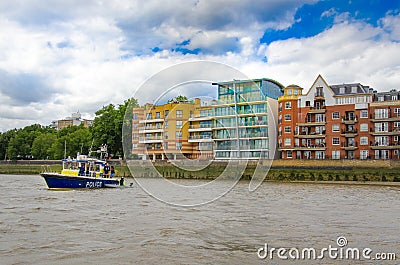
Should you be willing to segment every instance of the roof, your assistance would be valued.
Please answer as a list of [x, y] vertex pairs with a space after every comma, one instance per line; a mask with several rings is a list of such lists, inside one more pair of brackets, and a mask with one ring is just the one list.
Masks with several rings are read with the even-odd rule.
[[275, 80], [268, 78], [258, 78], [260, 79], [256, 79], [238, 80], [227, 81], [221, 82], [216, 82], [211, 84], [214, 85], [226, 85], [231, 84], [248, 83], [253, 82], [268, 81], [273, 83], [277, 85], [281, 88], [285, 88], [284, 87], [282, 84]]
[[334, 93], [334, 95], [346, 95], [365, 94], [372, 94], [372, 88], [368, 87], [370, 86], [365, 86], [359, 83], [349, 83], [351, 84], [347, 84], [331, 85], [330, 87]]

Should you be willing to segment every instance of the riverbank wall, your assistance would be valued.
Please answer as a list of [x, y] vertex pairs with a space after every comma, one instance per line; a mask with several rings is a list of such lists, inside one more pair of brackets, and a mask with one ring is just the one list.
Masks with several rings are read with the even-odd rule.
[[[259, 163], [254, 161], [250, 161], [246, 164], [243, 173], [239, 178], [246, 180], [250, 180], [253, 176], [257, 166], [264, 172], [265, 180], [276, 181], [333, 181], [392, 182], [400, 182], [400, 161], [390, 160], [280, 160], [264, 161]], [[228, 166], [228, 162], [220, 162], [214, 161], [201, 167], [201, 170], [190, 170], [175, 166], [173, 161], [153, 161], [129, 161], [129, 165], [133, 167], [134, 177], [157, 177], [161, 176], [165, 178], [178, 179], [217, 179], [227, 168], [233, 172], [227, 175], [235, 178], [235, 167]], [[0, 161], [0, 174], [38, 174], [44, 171], [61, 171], [60, 161], [46, 160], [31, 160], [27, 161]], [[121, 160], [110, 160], [109, 162], [117, 168], [117, 176], [132, 177], [131, 173], [125, 161]], [[202, 165], [205, 164], [188, 161], [185, 167], [190, 166]], [[158, 175], [155, 170], [150, 168], [155, 168], [159, 173]]]

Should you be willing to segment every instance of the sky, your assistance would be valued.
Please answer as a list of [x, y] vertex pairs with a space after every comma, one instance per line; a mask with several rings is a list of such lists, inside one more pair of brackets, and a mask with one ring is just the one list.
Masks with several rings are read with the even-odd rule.
[[[350, 83], [355, 82], [370, 86], [380, 91], [400, 88], [400, 1], [392, 0], [195, 0], [142, 1], [137, 0], [82, 1], [76, 0], [5, 0], [0, 2], [0, 132], [37, 123], [48, 125], [53, 120], [61, 119], [79, 110], [84, 118], [94, 118], [94, 112], [111, 103], [120, 104], [134, 95], [144, 82], [161, 71], [179, 63], [204, 60], [222, 63], [239, 70], [250, 78], [271, 78], [285, 85], [296, 84], [308, 90], [319, 73], [330, 84]], [[141, 104], [153, 100], [154, 94], [162, 94], [167, 89], [161, 84], [156, 90], [143, 94], [139, 100]], [[197, 89], [192, 86], [189, 91], [189, 97], [211, 93], [203, 88]]]

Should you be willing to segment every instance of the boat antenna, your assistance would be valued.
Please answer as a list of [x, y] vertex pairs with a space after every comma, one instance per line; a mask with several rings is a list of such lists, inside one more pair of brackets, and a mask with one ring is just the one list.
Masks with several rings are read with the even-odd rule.
[[64, 146], [64, 158], [66, 158], [66, 141], [65, 139]]
[[92, 152], [92, 150], [94, 139], [92, 139], [92, 142], [90, 147], [89, 150], [88, 156], [90, 157]]

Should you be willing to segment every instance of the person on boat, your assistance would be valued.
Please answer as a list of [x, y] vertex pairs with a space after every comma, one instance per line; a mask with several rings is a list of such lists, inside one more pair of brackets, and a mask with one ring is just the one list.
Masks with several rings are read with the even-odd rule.
[[80, 176], [84, 176], [85, 174], [85, 164], [83, 164], [79, 167], [79, 171], [78, 175]]
[[110, 167], [108, 163], [106, 163], [106, 165], [104, 167], [104, 174], [105, 178], [108, 178], [109, 177]]
[[110, 176], [112, 179], [115, 175], [115, 170], [113, 165], [111, 165], [110, 170]]
[[120, 186], [124, 186], [124, 177], [121, 177], [120, 181], [118, 182], [120, 182]]

